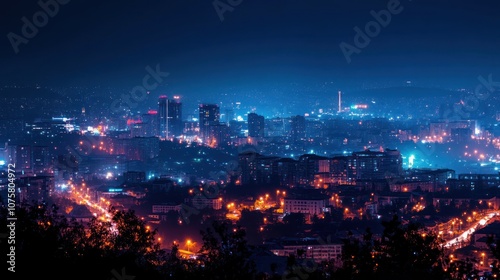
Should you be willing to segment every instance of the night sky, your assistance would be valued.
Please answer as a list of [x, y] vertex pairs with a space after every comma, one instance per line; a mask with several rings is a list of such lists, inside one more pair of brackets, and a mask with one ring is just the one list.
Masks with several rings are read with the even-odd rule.
[[442, 1], [404, 0], [400, 1], [401, 13], [391, 15], [391, 21], [357, 54], [353, 54], [349, 64], [338, 45], [343, 42], [354, 45], [355, 27], [365, 28], [366, 24], [374, 19], [370, 12], [386, 9], [390, 1], [330, 0], [314, 1], [280, 0], [264, 1], [246, 0], [229, 2], [239, 4], [219, 17], [212, 1], [177, 0], [119, 1], [71, 0], [59, 9], [27, 44], [20, 43], [17, 55], [9, 40], [9, 32], [22, 36], [23, 16], [33, 23], [33, 15], [42, 9], [36, 1], [2, 1], [0, 20], [2, 39], [0, 45], [0, 83], [4, 85], [21, 85], [38, 84], [52, 86], [95, 86], [130, 87], [139, 84], [147, 73], [145, 67], [159, 64], [162, 72], [169, 72], [168, 85], [181, 92], [203, 95], [205, 91], [228, 87], [257, 87], [296, 83], [305, 84], [327, 82], [335, 83], [340, 88], [352, 88], [402, 85], [407, 79], [420, 86], [449, 88], [474, 87], [479, 75], [497, 77], [500, 73], [500, 4], [496, 0], [474, 1]]

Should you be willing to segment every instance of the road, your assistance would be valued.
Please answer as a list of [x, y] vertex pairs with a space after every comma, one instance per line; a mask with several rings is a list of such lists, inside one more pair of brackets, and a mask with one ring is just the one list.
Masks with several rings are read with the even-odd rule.
[[[80, 204], [85, 204], [92, 213], [96, 217], [100, 220], [106, 222], [111, 222], [112, 215], [107, 208], [111, 203], [102, 197], [100, 202], [93, 202], [88, 194], [89, 189], [84, 186], [77, 186], [76, 187], [74, 183], [70, 183], [69, 186], [71, 190], [69, 198], [75, 201]], [[116, 226], [112, 222], [111, 230], [116, 232]], [[100, 206], [102, 205], [106, 205], [106, 207]]]
[[450, 247], [454, 247], [459, 248], [468, 241], [474, 232], [478, 229], [483, 227], [492, 221], [495, 217], [500, 215], [500, 211], [492, 211], [486, 215], [478, 221], [472, 224], [470, 227], [463, 231], [460, 235], [449, 240], [444, 243], [444, 247], [448, 248]]

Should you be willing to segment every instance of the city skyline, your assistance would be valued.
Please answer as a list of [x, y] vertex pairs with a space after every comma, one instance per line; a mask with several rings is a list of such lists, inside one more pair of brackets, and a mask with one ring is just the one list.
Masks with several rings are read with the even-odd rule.
[[500, 34], [500, 5], [493, 0], [448, 2], [425, 0], [254, 1], [240, 0], [182, 1], [178, 0], [124, 1], [41, 0], [3, 2], [0, 19], [0, 119], [0, 260], [12, 279], [38, 276], [59, 279], [207, 279], [275, 280], [279, 279], [342, 280], [387, 279], [494, 280], [500, 276]]

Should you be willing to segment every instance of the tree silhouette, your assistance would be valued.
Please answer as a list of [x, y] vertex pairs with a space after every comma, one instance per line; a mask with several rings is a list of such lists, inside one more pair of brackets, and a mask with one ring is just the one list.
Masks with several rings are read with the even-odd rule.
[[260, 231], [260, 227], [263, 223], [264, 216], [262, 212], [258, 211], [252, 211], [245, 209], [241, 211], [241, 216], [237, 223], [239, 225], [244, 228], [247, 235], [247, 239], [249, 243], [254, 245], [258, 244], [262, 242], [259, 232]]
[[203, 255], [202, 260], [203, 266], [200, 270], [200, 278], [211, 279], [253, 279], [256, 273], [255, 268], [255, 264], [250, 260], [251, 252], [245, 237], [246, 233], [242, 228], [238, 226], [233, 229], [230, 221], [214, 221], [211, 227], [201, 231], [203, 243], [200, 253]]
[[302, 213], [290, 213], [286, 215], [285, 215], [283, 219], [283, 222], [287, 225], [291, 226], [293, 228], [302, 228], [305, 223], [305, 215]]
[[[499, 276], [500, 278], [500, 238], [493, 236], [488, 236], [487, 244], [494, 258], [493, 262], [491, 264], [492, 269], [491, 272], [492, 276], [490, 277], [492, 279], [498, 279]], [[493, 277], [495, 274], [497, 276]]]
[[411, 223], [403, 226], [396, 215], [391, 220], [382, 222], [384, 230], [380, 239], [374, 239], [369, 229], [364, 235], [362, 240], [358, 240], [351, 235], [344, 241], [343, 254], [343, 266], [338, 272], [339, 278], [344, 279], [367, 279], [371, 278], [378, 279], [445, 279], [444, 267], [445, 261], [443, 249], [441, 247], [441, 243], [437, 236], [427, 231], [419, 224]]
[[[245, 230], [227, 220], [213, 221], [212, 226], [200, 231], [203, 242], [198, 259], [187, 259], [180, 256], [178, 245], [174, 244], [169, 253], [161, 249], [156, 237], [156, 230], [149, 230], [144, 221], [138, 218], [133, 211], [111, 209], [111, 221], [104, 221], [96, 218], [87, 223], [70, 220], [59, 214], [57, 207], [43, 204], [31, 204], [16, 208], [16, 275], [24, 279], [34, 271], [40, 276], [55, 279], [75, 278], [80, 279], [116, 279], [116, 274], [138, 276], [144, 279], [273, 279], [280, 278], [276, 273], [277, 265], [271, 266], [272, 275], [257, 272], [252, 256], [253, 248], [248, 245]], [[381, 236], [375, 236], [368, 227], [362, 238], [357, 238], [351, 234], [345, 239], [342, 251], [342, 266], [337, 269], [331, 259], [320, 264], [310, 263], [303, 251], [298, 251], [287, 258], [286, 272], [281, 278], [318, 279], [446, 279], [477, 279], [478, 273], [473, 260], [451, 261], [446, 257], [441, 246], [442, 240], [419, 224], [413, 223], [403, 224], [395, 215], [392, 219], [382, 222], [384, 230]], [[491, 236], [489, 245], [496, 260], [493, 264], [493, 275], [499, 275], [500, 241]], [[7, 224], [8, 210], [0, 207], [0, 223]], [[3, 251], [9, 252], [9, 244], [1, 239], [0, 245]], [[287, 222], [293, 224], [297, 222], [299, 215]], [[6, 254], [2, 254], [1, 261], [7, 263]]]
[[434, 234], [425, 230], [424, 226], [414, 223], [410, 223], [403, 226], [397, 216], [393, 216], [391, 220], [382, 222], [384, 230], [380, 243], [376, 251], [381, 252], [376, 257], [380, 273], [387, 279], [400, 279], [403, 277], [409, 279], [422, 279], [426, 277], [431, 277], [434, 279], [443, 279], [444, 252], [441, 244], [441, 240]]
[[[88, 223], [79, 222], [75, 220], [69, 220], [58, 212], [58, 207], [41, 204], [26, 204], [16, 208], [16, 275], [26, 277], [34, 272], [43, 278], [49, 276], [54, 279], [78, 278], [85, 279], [111, 279], [114, 271], [121, 271], [124, 267], [129, 275], [144, 275], [151, 279], [159, 279], [159, 266], [163, 265], [164, 253], [154, 241], [155, 232], [148, 232], [144, 223], [130, 211], [115, 211], [112, 220], [116, 225], [115, 229], [110, 222], [104, 222], [95, 218]], [[2, 207], [0, 217], [1, 222], [7, 222], [7, 210]], [[8, 244], [2, 243], [2, 248]]]
[[476, 260], [469, 258], [464, 259], [466, 260], [460, 260], [450, 261], [448, 266], [446, 269], [447, 275], [449, 279], [456, 280], [466, 279], [469, 280], [475, 279], [479, 279], [479, 272], [475, 266], [477, 262]]
[[344, 279], [367, 279], [374, 276], [376, 271], [376, 264], [374, 256], [375, 250], [373, 236], [369, 228], [367, 228], [362, 240], [353, 237], [352, 233], [350, 231], [347, 238], [344, 240], [344, 244], [342, 252], [342, 268], [337, 273], [339, 278]]

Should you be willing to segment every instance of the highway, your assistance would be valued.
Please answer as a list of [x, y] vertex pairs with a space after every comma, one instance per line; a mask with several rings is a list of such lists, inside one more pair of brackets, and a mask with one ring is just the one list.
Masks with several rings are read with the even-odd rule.
[[[109, 207], [110, 203], [107, 199], [101, 198], [101, 201], [95, 202], [92, 201], [88, 193], [88, 188], [84, 186], [76, 187], [72, 181], [69, 185], [71, 192], [69, 198], [75, 201], [79, 204], [85, 204], [92, 213], [96, 217], [100, 220], [106, 222], [112, 222], [112, 213], [109, 212], [107, 208]], [[116, 231], [116, 226], [112, 223], [111, 228], [112, 231]], [[101, 206], [104, 205], [105, 207]]]
[[493, 211], [488, 213], [482, 218], [478, 221], [474, 223], [468, 228], [465, 230], [459, 235], [447, 241], [442, 245], [447, 248], [452, 247], [459, 248], [463, 246], [461, 245], [467, 244], [473, 233], [478, 229], [479, 229], [483, 227], [492, 221], [495, 217], [500, 215], [500, 211]]

